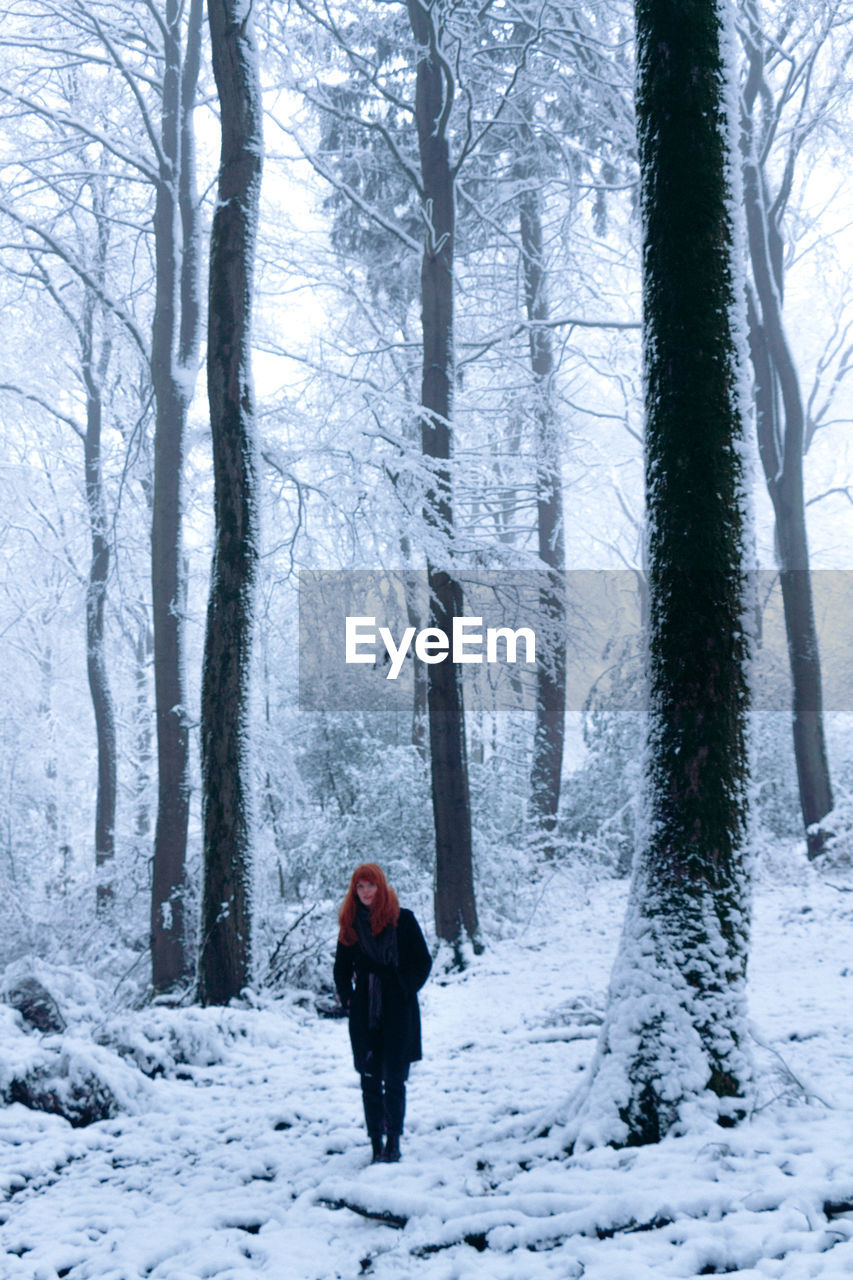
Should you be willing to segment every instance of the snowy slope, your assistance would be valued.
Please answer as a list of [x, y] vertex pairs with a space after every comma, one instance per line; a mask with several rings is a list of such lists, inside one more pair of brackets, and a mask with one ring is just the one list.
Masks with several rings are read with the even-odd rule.
[[[737, 1130], [706, 1127], [646, 1149], [592, 1151], [570, 1159], [560, 1150], [558, 1127], [538, 1137], [590, 1058], [624, 905], [625, 885], [609, 881], [580, 891], [568, 874], [552, 877], [535, 918], [512, 939], [496, 942], [462, 975], [431, 979], [422, 997], [426, 1060], [412, 1069], [402, 1164], [370, 1166], [344, 1022], [317, 1018], [310, 1001], [278, 1000], [256, 1010], [149, 1010], [112, 1019], [105, 1038], [124, 1045], [125, 1059], [85, 1037], [106, 1035], [79, 1016], [73, 1028], [77, 1055], [96, 1054], [102, 1074], [112, 1069], [123, 1109], [118, 1117], [73, 1130], [64, 1120], [13, 1105], [0, 1112], [0, 1243], [2, 1280], [201, 1280], [205, 1277], [343, 1280], [365, 1275], [386, 1280], [570, 1280], [646, 1280], [722, 1273], [791, 1279], [853, 1275], [853, 1016], [852, 897], [790, 859], [774, 868], [757, 892], [750, 990], [761, 1085], [755, 1113]], [[7, 1067], [29, 1042], [11, 1014], [0, 1025], [0, 1056]], [[152, 1080], [141, 1074], [136, 1063], [164, 1070]]]

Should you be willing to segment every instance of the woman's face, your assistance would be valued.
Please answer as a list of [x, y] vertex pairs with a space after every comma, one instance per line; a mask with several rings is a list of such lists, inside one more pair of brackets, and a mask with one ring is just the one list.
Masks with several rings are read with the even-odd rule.
[[356, 884], [356, 893], [361, 903], [370, 909], [378, 891], [378, 886], [371, 881], [363, 880], [359, 880]]

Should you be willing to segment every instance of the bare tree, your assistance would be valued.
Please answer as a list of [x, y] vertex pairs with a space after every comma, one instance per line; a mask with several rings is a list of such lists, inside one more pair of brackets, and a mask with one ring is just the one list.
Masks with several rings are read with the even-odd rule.
[[[152, 974], [155, 991], [167, 990], [187, 975], [183, 903], [189, 795], [189, 743], [184, 642], [185, 589], [181, 530], [185, 427], [197, 373], [201, 309], [199, 290], [200, 246], [199, 200], [195, 189], [195, 150], [193, 120], [200, 60], [203, 0], [166, 0], [164, 12], [142, 2], [118, 16], [111, 5], [71, 0], [59, 16], [51, 0], [37, 0], [23, 12], [24, 32], [14, 27], [6, 42], [28, 48], [35, 35], [51, 34], [36, 43], [55, 64], [50, 74], [83, 85], [87, 68], [108, 69], [111, 92], [124, 99], [109, 121], [93, 120], [85, 105], [57, 101], [51, 84], [36, 94], [8, 85], [0, 86], [10, 102], [39, 118], [64, 137], [101, 146], [113, 165], [115, 181], [153, 194], [154, 297], [150, 344], [143, 336], [144, 321], [137, 318], [136, 308], [146, 311], [139, 299], [122, 299], [109, 279], [101, 290], [83, 264], [66, 251], [64, 259], [131, 335], [149, 362], [156, 409], [151, 547], [152, 603], [158, 767], [158, 812], [154, 842], [151, 915]], [[28, 229], [60, 253], [57, 240], [41, 222]], [[72, 208], [75, 198], [72, 174], [63, 189]], [[149, 231], [143, 214], [138, 230], [143, 237]]]
[[[797, 166], [811, 136], [824, 126], [840, 95], [849, 92], [847, 70], [853, 47], [848, 31], [851, 19], [844, 5], [831, 0], [806, 14], [805, 30], [785, 17], [777, 34], [768, 30], [769, 23], [754, 0], [744, 0], [741, 31], [747, 62], [742, 98], [744, 187], [751, 275], [748, 293], [750, 349], [754, 374], [759, 453], [775, 517], [776, 542], [791, 676], [793, 736], [801, 808], [810, 858], [821, 852], [827, 836], [820, 823], [834, 806], [824, 730], [821, 666], [812, 594], [804, 490], [803, 458], [811, 436], [794, 351], [783, 318], [786, 265], [785, 222]], [[840, 38], [842, 44], [829, 74], [819, 74], [819, 60]], [[781, 178], [774, 179], [781, 153]]]
[[[2, 207], [18, 238], [5, 243], [4, 271], [38, 289], [57, 312], [75, 347], [76, 369], [85, 405], [85, 427], [74, 414], [55, 410], [51, 399], [25, 382], [1, 384], [0, 389], [8, 395], [30, 401], [74, 432], [83, 444], [83, 477], [91, 547], [85, 594], [86, 669], [95, 724], [97, 767], [94, 836], [97, 914], [105, 916], [112, 901], [117, 795], [117, 743], [116, 718], [110, 684], [106, 629], [107, 590], [111, 574], [111, 520], [104, 482], [102, 440], [104, 420], [114, 410], [107, 378], [113, 349], [113, 318], [104, 302], [106, 279], [110, 264], [110, 229], [112, 214], [101, 152], [100, 163], [77, 187], [74, 206], [53, 211], [54, 233], [26, 219], [14, 203]], [[82, 166], [93, 162], [78, 138], [74, 150]], [[44, 182], [50, 166], [40, 168], [33, 155], [28, 159]]]
[[[452, 408], [455, 356], [453, 341], [455, 222], [455, 173], [451, 165], [448, 128], [456, 84], [443, 41], [439, 4], [410, 0], [407, 9], [417, 48], [415, 115], [420, 157], [420, 194], [425, 227], [421, 274], [421, 303], [423, 342], [423, 368], [421, 394], [421, 443], [423, 455], [435, 464], [433, 484], [426, 500], [426, 520], [444, 540], [452, 536], [454, 522], [450, 472]], [[447, 661], [429, 665], [427, 694], [436, 846], [435, 915], [437, 936], [458, 947], [463, 931], [476, 942], [479, 929], [474, 895], [470, 809], [462, 686], [457, 665]], [[430, 594], [430, 624], [450, 635], [454, 617], [462, 614], [462, 590], [452, 574], [435, 563], [434, 552], [427, 557], [427, 576]]]
[[186, 605], [182, 536], [185, 428], [196, 377], [200, 334], [200, 230], [198, 200], [195, 188], [195, 148], [193, 116], [200, 59], [203, 0], [191, 0], [186, 13], [180, 0], [166, 0], [164, 19], [159, 19], [163, 42], [162, 93], [159, 140], [148, 121], [156, 158], [154, 223], [156, 288], [151, 344], [151, 374], [156, 406], [152, 511], [152, 601], [158, 770], [158, 802], [154, 846], [151, 915], [152, 980], [156, 991], [167, 990], [188, 975], [184, 902], [185, 866], [189, 804], [189, 735], [186, 686], [184, 620]]
[[[583, 219], [578, 187], [585, 186], [591, 199], [593, 225], [600, 228], [606, 220], [608, 183], [635, 181], [635, 173], [624, 179], [621, 171], [632, 168], [633, 125], [629, 83], [619, 56], [618, 28], [627, 18], [617, 4], [607, 14], [581, 2], [559, 8], [517, 0], [508, 8], [516, 20], [509, 36], [494, 27], [489, 6], [480, 12], [485, 40], [497, 64], [508, 61], [515, 69], [515, 84], [480, 152], [479, 174], [465, 181], [468, 200], [480, 183], [480, 200], [501, 230], [504, 243], [518, 252], [525, 323], [518, 328], [527, 341], [531, 390], [529, 412], [535, 473], [535, 542], [539, 565], [548, 571], [540, 591], [536, 707], [530, 774], [529, 828], [546, 856], [551, 856], [560, 802], [566, 701], [565, 684], [571, 620], [566, 598], [563, 463], [573, 421], [560, 400], [559, 385], [564, 346], [553, 318], [551, 293], [560, 274], [571, 277], [564, 241], [557, 250], [550, 243], [548, 223], [554, 216], [563, 229]], [[517, 206], [518, 227], [503, 225], [508, 202]], [[506, 494], [506, 505], [517, 508], [522, 495]]]
[[86, 392], [85, 475], [92, 548], [86, 603], [87, 671], [96, 724], [98, 748], [98, 780], [95, 829], [95, 852], [97, 873], [97, 910], [104, 915], [114, 896], [110, 873], [115, 853], [115, 834], [117, 783], [117, 751], [115, 718], [106, 659], [105, 606], [110, 564], [109, 528], [102, 470], [101, 447], [104, 389], [112, 348], [109, 317], [98, 294], [103, 292], [107, 266], [108, 231], [101, 187], [96, 177], [92, 182], [97, 244], [94, 272], [99, 291], [85, 290], [80, 336], [83, 380]]
[[[395, 8], [360, 10], [359, 15], [299, 0], [327, 54], [298, 82], [323, 123], [320, 148], [300, 143], [315, 169], [332, 185], [335, 243], [360, 263], [368, 284], [360, 307], [376, 347], [395, 352], [392, 403], [411, 376], [411, 345], [404, 320], [413, 253], [420, 248], [411, 210], [420, 208], [426, 248], [420, 254], [423, 329], [419, 433], [428, 493], [421, 530], [405, 540], [452, 577], [468, 563], [548, 567], [552, 574], [541, 603], [553, 644], [539, 672], [539, 721], [534, 735], [530, 814], [536, 833], [553, 834], [558, 806], [563, 744], [566, 629], [563, 571], [562, 453], [566, 424], [557, 389], [563, 345], [549, 307], [543, 186], [565, 187], [592, 174], [596, 141], [620, 131], [619, 148], [624, 144], [626, 109], [612, 110], [619, 93], [611, 33], [591, 20], [583, 4], [566, 11], [520, 3], [473, 12], [440, 3], [406, 7], [416, 48], [395, 23]], [[471, 383], [494, 383], [497, 412], [459, 413], [452, 411]], [[461, 738], [456, 727], [435, 748], [454, 763], [440, 766], [465, 789], [465, 769], [451, 744]], [[455, 829], [459, 864], [465, 864], [464, 817], [440, 818], [446, 829]], [[435, 125], [424, 128], [428, 77], [441, 109]], [[413, 475], [412, 459], [402, 454], [386, 467], [391, 478]], [[585, 98], [607, 100], [591, 125], [580, 107]], [[437, 838], [438, 882], [446, 882], [443, 836]], [[335, 77], [329, 84], [315, 70], [335, 57]], [[435, 683], [453, 677], [437, 667], [426, 674]], [[520, 376], [529, 384], [522, 409], [517, 391]], [[507, 325], [507, 309], [520, 306], [523, 317]], [[447, 626], [447, 599], [432, 622]], [[450, 789], [451, 816], [463, 800]], [[374, 394], [368, 410], [377, 419], [382, 414]], [[494, 332], [476, 340], [491, 315]], [[383, 434], [408, 439], [404, 425]], [[412, 132], [420, 145], [412, 156]], [[406, 485], [395, 487], [405, 501]]]

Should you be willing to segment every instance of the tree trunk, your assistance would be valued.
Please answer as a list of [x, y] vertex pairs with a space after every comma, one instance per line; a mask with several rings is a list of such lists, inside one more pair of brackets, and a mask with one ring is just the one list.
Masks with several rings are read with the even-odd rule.
[[833, 803], [823, 722], [821, 672], [813, 607], [810, 570], [806, 569], [783, 569], [780, 574], [786, 632], [792, 681], [792, 709], [794, 750], [802, 815], [806, 831], [808, 855], [813, 859], [824, 847], [828, 835], [819, 824], [833, 808]]
[[[803, 458], [805, 443], [805, 417], [799, 379], [782, 318], [784, 269], [781, 239], [763, 173], [753, 152], [757, 142], [751, 137], [752, 121], [747, 112], [747, 136], [750, 149], [744, 167], [744, 188], [750, 258], [755, 289], [750, 295], [749, 318], [750, 351], [753, 365], [759, 451], [776, 521], [776, 541], [792, 687], [793, 738], [801, 807], [809, 857], [817, 856], [827, 839], [819, 823], [834, 807], [823, 723], [821, 665], [812, 596], [804, 496]], [[751, 65], [760, 65], [760, 53], [754, 44], [751, 48]], [[746, 94], [747, 108], [755, 101]]]
[[[413, 652], [413, 695], [411, 729], [411, 743], [415, 748], [423, 761], [427, 761], [428, 687], [427, 667]], [[407, 615], [407, 624], [415, 628], [416, 633], [422, 629], [422, 620], [419, 598], [419, 574], [404, 574], [403, 582]], [[407, 562], [410, 558], [411, 550], [408, 535], [401, 538], [401, 549]]]
[[198, 985], [202, 1003], [220, 1005], [239, 993], [249, 980], [251, 956], [251, 862], [253, 825], [249, 730], [255, 585], [259, 550], [256, 435], [251, 373], [250, 326], [253, 270], [262, 167], [262, 101], [257, 55], [251, 23], [252, 0], [209, 0], [208, 10], [214, 71], [221, 111], [221, 148], [217, 202], [211, 238], [208, 334], [208, 382], [215, 480], [215, 543], [207, 617], [202, 692], [202, 754], [204, 878]]
[[152, 605], [158, 771], [158, 799], [153, 862], [151, 916], [152, 983], [156, 992], [168, 990], [187, 976], [184, 906], [185, 866], [189, 804], [189, 740], [184, 635], [185, 597], [182, 544], [184, 434], [194, 381], [199, 328], [197, 218], [195, 209], [192, 117], [202, 14], [201, 0], [192, 0], [187, 31], [187, 51], [182, 65], [180, 0], [166, 0], [161, 148], [163, 158], [157, 185], [154, 221], [156, 269], [156, 288], [152, 340], [152, 380], [156, 405], [152, 515]]
[[[45, 748], [43, 765], [47, 786], [45, 801], [45, 822], [51, 847], [55, 849], [59, 848], [59, 810], [57, 786], [58, 768], [56, 749], [56, 736], [52, 702], [52, 692], [54, 677], [52, 648], [48, 642], [38, 653], [38, 661], [40, 676], [40, 696], [38, 710], [40, 728], [39, 732]], [[50, 635], [47, 626], [48, 617], [46, 609], [42, 621], [41, 637]]]
[[152, 531], [152, 610], [154, 641], [154, 670], [158, 773], [158, 796], [153, 859], [151, 921], [152, 981], [156, 992], [166, 991], [186, 977], [184, 925], [184, 875], [189, 805], [189, 741], [184, 651], [185, 586], [181, 573], [182, 554], [181, 537], [183, 441], [187, 405], [154, 375], [157, 404]]
[[635, 864], [626, 920], [611, 980], [607, 1014], [588, 1080], [574, 1107], [572, 1139], [577, 1147], [603, 1141], [636, 1144], [657, 1140], [699, 1103], [727, 1124], [740, 1117], [751, 1068], [746, 1050], [745, 979], [748, 939], [746, 840], [747, 798], [747, 569], [745, 564], [744, 407], [742, 403], [738, 263], [733, 222], [739, 194], [734, 190], [731, 30], [718, 0], [637, 0], [638, 68], [637, 106], [643, 219], [644, 351], [646, 394], [646, 488], [649, 524], [650, 648], [650, 720], [646, 772], [647, 827]]
[[[448, 547], [454, 530], [450, 471], [446, 465], [451, 455], [451, 425], [454, 366], [453, 312], [454, 308], [453, 262], [455, 227], [455, 176], [450, 165], [447, 124], [454, 93], [449, 65], [439, 49], [436, 6], [408, 0], [408, 16], [418, 48], [415, 106], [421, 169], [423, 209], [426, 229], [421, 275], [423, 350], [421, 429], [423, 455], [433, 463], [433, 487], [427, 497], [425, 517], [439, 544]], [[463, 931], [477, 944], [478, 927], [473, 882], [471, 821], [462, 686], [458, 668], [449, 660], [428, 665], [428, 709], [436, 849], [435, 909], [437, 936], [454, 946], [458, 958]], [[451, 633], [453, 617], [462, 613], [462, 593], [459, 585], [428, 556], [427, 575], [430, 594], [430, 625]]]
[[[109, 683], [106, 651], [105, 606], [110, 560], [109, 534], [101, 461], [101, 440], [103, 413], [103, 388], [111, 353], [111, 342], [106, 334], [97, 332], [104, 322], [98, 323], [99, 304], [93, 290], [87, 290], [81, 331], [83, 380], [86, 392], [86, 430], [84, 442], [85, 484], [91, 539], [91, 558], [86, 594], [86, 638], [87, 672], [96, 728], [98, 767], [95, 826], [96, 913], [105, 917], [114, 898], [113, 875], [117, 789], [117, 747], [114, 709]], [[106, 270], [108, 228], [97, 184], [93, 182], [93, 205], [98, 214], [96, 276], [102, 284]]]
[[520, 197], [520, 227], [526, 308], [529, 325], [529, 347], [535, 399], [534, 410], [538, 508], [538, 548], [540, 560], [549, 567], [548, 584], [539, 593], [545, 645], [537, 665], [537, 699], [531, 775], [531, 817], [543, 840], [543, 851], [547, 857], [553, 857], [553, 838], [559, 807], [564, 741], [567, 650], [567, 617], [565, 593], [565, 554], [560, 444], [552, 390], [554, 364], [551, 331], [544, 326], [549, 317], [545, 270], [540, 193], [532, 184]]
[[89, 511], [92, 551], [86, 598], [87, 673], [96, 726], [98, 765], [95, 830], [96, 908], [99, 915], [106, 913], [113, 899], [112, 870], [115, 852], [115, 826], [117, 783], [117, 750], [114, 711], [107, 671], [105, 625], [105, 601], [109, 567], [109, 545], [101, 468], [100, 447], [102, 416], [101, 389], [87, 378], [87, 427], [85, 443], [86, 489]]
[[[428, 667], [428, 707], [433, 805], [436, 844], [435, 917], [437, 936], [451, 944], [460, 960], [459, 951], [464, 931], [478, 949], [478, 928], [472, 870], [470, 809], [462, 686], [455, 665], [448, 660]], [[432, 600], [430, 625], [451, 634], [453, 617], [462, 614], [462, 592], [458, 583], [448, 574], [430, 568], [428, 576]]]
[[152, 758], [152, 736], [148, 690], [148, 673], [153, 654], [153, 637], [148, 617], [144, 614], [138, 618], [134, 652], [135, 710], [135, 817], [135, 832], [141, 841], [150, 834], [151, 824], [149, 792]]

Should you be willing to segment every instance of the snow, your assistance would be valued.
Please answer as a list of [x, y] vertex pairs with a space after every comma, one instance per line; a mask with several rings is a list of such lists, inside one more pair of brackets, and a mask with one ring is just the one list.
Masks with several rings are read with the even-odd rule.
[[257, 1000], [258, 1008], [140, 1010], [103, 1016], [99, 989], [38, 970], [75, 1020], [63, 1037], [27, 1033], [18, 1015], [0, 1008], [0, 1056], [6, 1066], [50, 1053], [74, 1053], [108, 1079], [122, 1104], [118, 1115], [82, 1128], [15, 1103], [0, 1111], [0, 1243], [2, 1280], [179, 1280], [273, 1278], [288, 1280], [351, 1280], [364, 1274], [384, 1280], [570, 1280], [646, 1280], [730, 1272], [743, 1280], [833, 1278], [853, 1273], [853, 1194], [851, 1077], [853, 1073], [852, 967], [848, 968], [853, 907], [843, 869], [821, 878], [798, 851], [776, 851], [757, 888], [749, 990], [758, 1090], [749, 1120], [723, 1130], [701, 1114], [656, 1146], [619, 1150], [600, 1146], [567, 1158], [550, 1116], [569, 1099], [592, 1056], [625, 904], [625, 882], [579, 885], [568, 869], [552, 876], [534, 919], [472, 960], [464, 974], [433, 975], [422, 995], [426, 1058], [412, 1069], [401, 1164], [371, 1166], [344, 1021], [319, 1018], [309, 993]]

